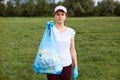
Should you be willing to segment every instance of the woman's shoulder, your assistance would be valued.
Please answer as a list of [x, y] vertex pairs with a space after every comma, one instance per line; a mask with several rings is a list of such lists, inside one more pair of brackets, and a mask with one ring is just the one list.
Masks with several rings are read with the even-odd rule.
[[75, 30], [73, 28], [69, 27], [67, 27], [70, 32], [75, 32]]
[[74, 38], [74, 36], [76, 33], [74, 29], [70, 27], [67, 27], [69, 32], [72, 38], [73, 36]]

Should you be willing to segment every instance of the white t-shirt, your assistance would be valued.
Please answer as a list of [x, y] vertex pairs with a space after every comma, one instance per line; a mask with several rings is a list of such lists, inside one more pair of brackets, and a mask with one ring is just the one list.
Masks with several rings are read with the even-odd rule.
[[62, 62], [64, 67], [69, 65], [72, 64], [72, 60], [70, 50], [71, 38], [73, 38], [75, 34], [75, 31], [71, 28], [67, 27], [66, 31], [62, 32], [60, 32], [54, 25], [53, 30], [58, 44], [58, 48], [60, 53], [60, 57], [62, 58]]

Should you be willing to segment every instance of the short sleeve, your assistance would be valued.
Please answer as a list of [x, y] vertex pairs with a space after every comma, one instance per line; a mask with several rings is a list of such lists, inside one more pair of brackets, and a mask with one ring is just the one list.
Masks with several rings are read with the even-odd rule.
[[74, 37], [76, 33], [74, 29], [70, 28], [70, 33], [72, 39]]

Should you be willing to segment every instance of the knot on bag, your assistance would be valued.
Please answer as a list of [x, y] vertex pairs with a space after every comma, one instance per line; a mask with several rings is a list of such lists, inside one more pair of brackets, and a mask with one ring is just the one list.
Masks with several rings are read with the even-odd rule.
[[51, 20], [47, 22], [46, 24], [46, 28], [48, 31], [50, 37], [51, 35], [51, 29], [53, 28], [54, 24], [55, 23]]
[[46, 24], [47, 29], [51, 29], [54, 25], [53, 21], [51, 20], [52, 21], [48, 21]]

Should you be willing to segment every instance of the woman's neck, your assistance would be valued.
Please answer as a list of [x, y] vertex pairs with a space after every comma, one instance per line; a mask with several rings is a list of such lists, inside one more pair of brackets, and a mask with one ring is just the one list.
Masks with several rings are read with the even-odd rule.
[[67, 27], [63, 24], [57, 24], [56, 22], [55, 26], [58, 30], [62, 32], [66, 31]]
[[60, 24], [56, 23], [55, 26], [56, 28], [60, 29], [65, 28], [65, 25], [64, 24]]

